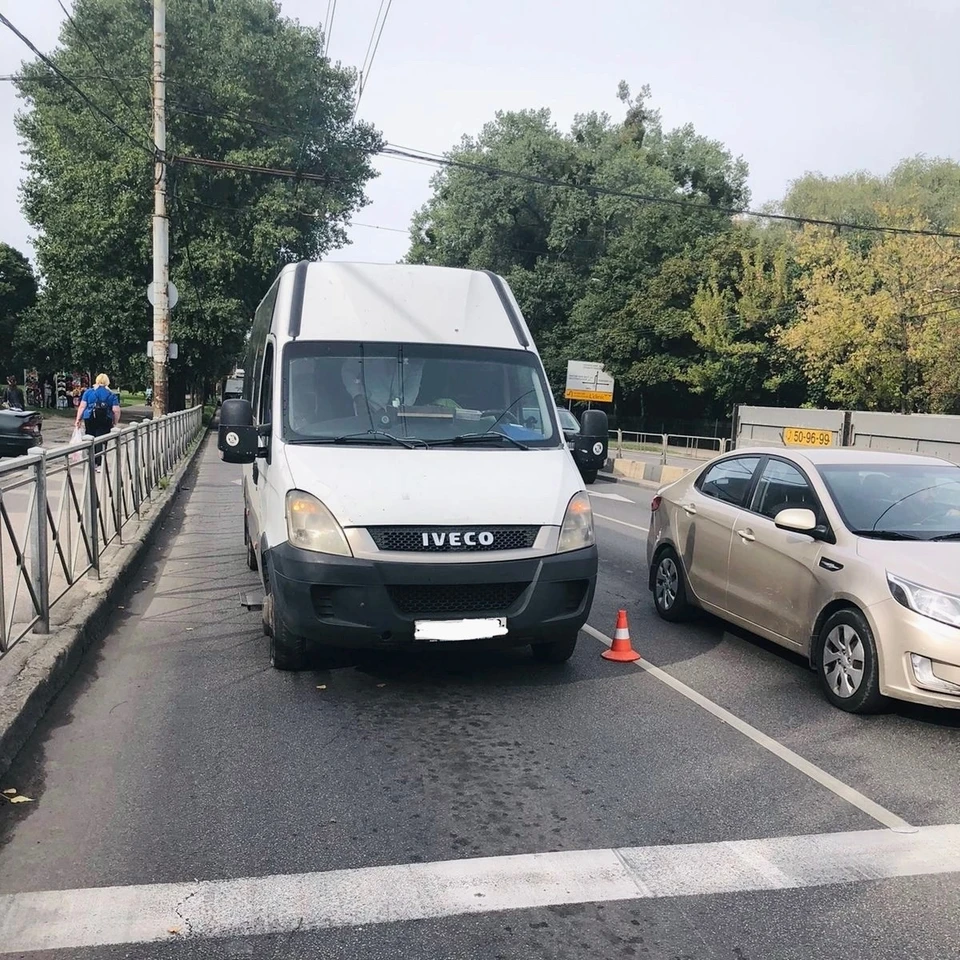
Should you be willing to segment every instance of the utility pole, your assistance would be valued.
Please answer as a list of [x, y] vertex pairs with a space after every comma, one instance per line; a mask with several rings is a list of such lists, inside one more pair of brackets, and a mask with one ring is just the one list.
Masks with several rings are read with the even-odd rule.
[[155, 161], [154, 179], [153, 256], [154, 322], [153, 339], [154, 382], [153, 411], [155, 418], [164, 415], [168, 409], [168, 346], [170, 337], [169, 274], [169, 223], [167, 215], [166, 192], [167, 163], [166, 159], [165, 92], [166, 49], [166, 0], [153, 0], [154, 24], [153, 57], [153, 118]]

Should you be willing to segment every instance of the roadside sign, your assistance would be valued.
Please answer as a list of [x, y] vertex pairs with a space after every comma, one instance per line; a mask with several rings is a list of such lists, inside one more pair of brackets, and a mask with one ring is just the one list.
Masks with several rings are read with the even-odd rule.
[[568, 361], [564, 399], [609, 403], [613, 401], [614, 386], [615, 382], [613, 376], [605, 372], [602, 363], [572, 360]]
[[[179, 299], [179, 293], [177, 287], [172, 281], [168, 281], [168, 305], [170, 309], [174, 309]], [[155, 305], [156, 296], [155, 292], [156, 288], [155, 282], [151, 282], [147, 287], [147, 298], [151, 305]]]
[[829, 430], [804, 428], [800, 427], [785, 427], [783, 433], [783, 441], [786, 446], [828, 447], [833, 445], [833, 432]]
[[[178, 344], [175, 342], [168, 342], [168, 360], [178, 359]], [[152, 359], [154, 356], [154, 341], [147, 341], [147, 357]]]

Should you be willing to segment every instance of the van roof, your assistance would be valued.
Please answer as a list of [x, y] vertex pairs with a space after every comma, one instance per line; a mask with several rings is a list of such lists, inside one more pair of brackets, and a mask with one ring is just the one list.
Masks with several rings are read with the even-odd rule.
[[490, 272], [432, 266], [338, 262], [313, 262], [287, 266], [289, 272], [303, 271], [303, 298], [298, 337], [302, 339], [437, 343], [457, 343], [518, 349], [532, 345], [532, 339], [511, 293], [503, 280]]

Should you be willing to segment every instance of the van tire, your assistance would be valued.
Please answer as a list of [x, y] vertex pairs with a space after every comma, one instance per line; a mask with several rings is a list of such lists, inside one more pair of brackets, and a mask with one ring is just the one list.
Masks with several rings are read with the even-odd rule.
[[594, 484], [598, 475], [598, 469], [594, 469], [590, 470], [582, 471], [582, 477], [585, 484], [590, 485]]
[[245, 518], [244, 523], [244, 541], [247, 553], [246, 562], [249, 570], [254, 571], [258, 571], [258, 565], [257, 556], [252, 543]]
[[298, 671], [304, 669], [307, 663], [305, 638], [294, 635], [284, 624], [272, 593], [265, 599], [265, 612], [269, 601], [270, 648], [270, 662], [275, 669], [283, 671]]
[[534, 659], [539, 662], [550, 664], [562, 664], [570, 660], [574, 653], [577, 644], [579, 631], [550, 642], [535, 643], [531, 645]]

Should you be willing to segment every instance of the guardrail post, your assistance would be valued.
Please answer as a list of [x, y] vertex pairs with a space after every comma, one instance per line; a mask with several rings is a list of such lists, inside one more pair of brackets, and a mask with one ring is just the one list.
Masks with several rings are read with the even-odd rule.
[[134, 424], [133, 433], [133, 502], [135, 510], [139, 519], [141, 515], [141, 481], [140, 464], [141, 460], [140, 455], [140, 424]]
[[623, 433], [622, 429], [618, 427], [617, 432], [617, 441], [618, 457], [621, 458], [623, 457]]
[[668, 435], [662, 433], [662, 445], [661, 464], [666, 465], [667, 461]]
[[91, 566], [91, 576], [99, 580], [100, 568], [100, 561], [99, 538], [100, 531], [99, 518], [99, 497], [97, 487], [96, 456], [96, 445], [94, 437], [85, 437], [88, 443], [87, 460], [88, 484], [88, 502], [90, 558]]
[[49, 566], [47, 513], [48, 509], [47, 494], [46, 452], [41, 448], [37, 451], [40, 455], [35, 462], [35, 516], [31, 536], [34, 541], [34, 550], [35, 564], [33, 574], [34, 588], [37, 600], [37, 613], [38, 619], [33, 632], [39, 634], [49, 634]]
[[124, 520], [123, 514], [124, 510], [123, 495], [123, 471], [122, 438], [118, 430], [114, 427], [115, 449], [116, 474], [113, 493], [114, 497], [116, 522], [116, 530], [118, 541], [122, 545], [122, 527]]

